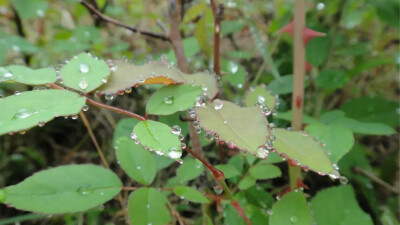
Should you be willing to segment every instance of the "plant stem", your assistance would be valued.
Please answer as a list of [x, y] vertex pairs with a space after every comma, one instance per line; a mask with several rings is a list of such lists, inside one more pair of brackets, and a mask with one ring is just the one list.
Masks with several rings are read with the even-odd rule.
[[220, 41], [221, 23], [224, 13], [224, 9], [223, 4], [218, 4], [217, 6], [216, 0], [210, 0], [214, 18], [214, 24], [213, 45], [213, 55], [214, 71], [217, 75], [221, 75], [220, 62]]
[[108, 105], [102, 104], [104, 103], [97, 102], [91, 99], [87, 98], [86, 101], [87, 102], [95, 106], [102, 108], [108, 109], [115, 112], [126, 115], [130, 117], [132, 117], [142, 121], [144, 121], [146, 120], [145, 117], [139, 115], [126, 110], [125, 110], [115, 107]]
[[[304, 99], [304, 86], [305, 64], [305, 47], [303, 43], [303, 30], [305, 26], [305, 0], [295, 0], [294, 21], [294, 51], [293, 68], [294, 80], [293, 84], [292, 107], [292, 118], [291, 125], [294, 130], [302, 130], [303, 101]], [[293, 190], [297, 188], [297, 180], [301, 179], [301, 172], [300, 168], [296, 166], [289, 165], [290, 188]]]

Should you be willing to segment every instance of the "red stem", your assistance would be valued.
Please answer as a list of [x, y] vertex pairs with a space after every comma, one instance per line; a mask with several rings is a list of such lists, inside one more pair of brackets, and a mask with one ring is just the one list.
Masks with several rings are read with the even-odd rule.
[[185, 150], [196, 158], [202, 162], [204, 166], [205, 166], [212, 172], [214, 176], [217, 181], [221, 181], [225, 179], [224, 173], [221, 171], [217, 169], [209, 163], [203, 159], [197, 154], [194, 152], [188, 147], [186, 147]]
[[252, 225], [250, 221], [247, 217], [240, 205], [237, 201], [238, 200], [232, 200], [231, 203], [233, 205], [240, 215], [241, 215], [248, 225]]

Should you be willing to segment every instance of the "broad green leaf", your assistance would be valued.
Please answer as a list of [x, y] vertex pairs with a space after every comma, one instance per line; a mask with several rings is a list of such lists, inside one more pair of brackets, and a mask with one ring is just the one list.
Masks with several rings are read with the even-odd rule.
[[0, 82], [3, 82], [10, 81], [13, 77], [12, 73], [7, 69], [3, 67], [0, 67]]
[[338, 171], [333, 167], [332, 162], [329, 158], [325, 149], [312, 137], [305, 133], [298, 131], [291, 131], [284, 129], [280, 128], [271, 133], [276, 136], [276, 140], [273, 145], [273, 146], [278, 153], [284, 154], [294, 161], [299, 163], [299, 166], [305, 167], [314, 171], [318, 172], [322, 175], [328, 174], [334, 178], [339, 178]]
[[80, 112], [82, 107], [85, 103], [86, 99], [73, 92], [61, 90], [42, 90], [38, 91], [30, 91], [21, 93], [17, 95], [13, 95], [0, 100], [0, 134], [23, 131], [36, 126], [42, 126], [47, 122], [55, 118], [53, 117], [74, 115]]
[[47, 8], [48, 8], [48, 3], [44, 0], [28, 0], [30, 1], [22, 0], [11, 0], [12, 3], [18, 13], [19, 16], [24, 19], [28, 19], [38, 17], [43, 17]]
[[129, 138], [135, 125], [139, 122], [139, 120], [134, 118], [126, 118], [119, 120], [116, 127], [115, 127], [113, 135], [112, 144], [113, 147], [117, 145], [117, 141], [122, 137], [127, 137]]
[[274, 197], [267, 191], [263, 188], [259, 186], [253, 186], [245, 191], [244, 194], [249, 203], [263, 209], [270, 209], [275, 201]]
[[307, 126], [305, 130], [311, 135], [317, 138], [317, 140], [325, 144], [325, 147], [328, 152], [329, 158], [335, 163], [337, 163], [343, 155], [350, 151], [354, 144], [354, 138], [353, 134], [351, 130], [342, 126], [333, 124], [331, 125], [325, 125], [321, 123], [312, 123]]
[[345, 113], [343, 111], [337, 110], [333, 110], [331, 111], [325, 112], [320, 116], [319, 121], [325, 124], [330, 124], [336, 120], [345, 117]]
[[242, 108], [230, 102], [217, 99], [212, 102], [210, 102], [205, 106], [196, 107], [197, 118], [202, 128], [207, 131], [211, 132], [215, 132], [219, 140], [227, 143], [261, 158], [266, 158], [265, 151], [258, 147], [265, 145], [268, 139], [269, 134], [268, 121], [263, 115], [262, 111], [258, 106]]
[[86, 53], [81, 53], [73, 58], [70, 62], [63, 66], [60, 71], [62, 80], [64, 85], [74, 89], [82, 91], [86, 93], [90, 92], [102, 85], [105, 81], [106, 82], [110, 74], [110, 70], [108, 65], [104, 61], [94, 58], [90, 55]]
[[316, 85], [319, 87], [331, 90], [334, 90], [342, 87], [347, 84], [348, 80], [349, 82], [349, 78], [343, 71], [337, 70], [322, 70], [316, 79]]
[[170, 214], [167, 208], [168, 201], [165, 196], [154, 188], [140, 188], [131, 194], [129, 198], [128, 205], [128, 209], [131, 225], [164, 225], [170, 222], [171, 220]]
[[326, 189], [320, 192], [312, 199], [311, 204], [312, 202], [311, 208], [313, 215], [314, 222], [318, 224], [331, 225], [335, 225], [339, 223], [343, 225], [353, 225], [355, 224], [372, 225], [373, 223], [369, 215], [361, 210], [356, 199], [354, 192], [351, 186], [347, 185], [342, 186], [334, 187]]
[[173, 188], [173, 192], [181, 198], [181, 199], [186, 200], [197, 203], [209, 203], [209, 200], [200, 192], [195, 189], [185, 186], [177, 186]]
[[240, 176], [241, 174], [237, 169], [237, 168], [230, 164], [219, 164], [221, 165], [216, 165], [215, 168], [216, 168], [224, 173], [226, 179], [228, 179], [236, 176]]
[[198, 99], [197, 99], [202, 93], [202, 87], [194, 86], [190, 84], [184, 84], [182, 85], [172, 85], [166, 86], [160, 89], [152, 95], [147, 104], [146, 109], [146, 114], [161, 115], [169, 115], [179, 111], [183, 111], [188, 109], [194, 107]]
[[346, 116], [363, 122], [376, 123], [383, 123], [392, 127], [398, 126], [400, 122], [399, 115], [397, 111], [399, 107], [399, 101], [392, 101], [387, 99], [374, 97], [361, 97], [350, 100], [341, 106], [341, 110], [343, 110], [346, 114]]
[[379, 1], [369, 0], [366, 2], [368, 2], [373, 5], [377, 12], [379, 19], [396, 28], [399, 29], [399, 20], [398, 22], [400, 7], [397, 0]]
[[72, 39], [64, 40], [54, 40], [48, 43], [47, 47], [53, 50], [54, 52], [59, 53], [69, 53], [74, 54], [85, 51], [90, 50], [92, 45], [89, 43], [85, 42], [81, 42], [74, 38], [70, 38]]
[[178, 168], [177, 172], [177, 176], [180, 182], [181, 181], [183, 183], [187, 181], [193, 180], [202, 174], [204, 170], [204, 167], [202, 163], [198, 160], [190, 157], [186, 157], [184, 160], [182, 165]]
[[249, 169], [249, 172], [251, 176], [257, 179], [269, 179], [273, 178], [280, 177], [282, 173], [281, 172], [279, 168], [279, 167], [272, 165], [268, 165], [263, 163], [259, 163]]
[[43, 213], [69, 213], [83, 211], [104, 203], [108, 201], [120, 192], [122, 188], [122, 184], [118, 177], [111, 171], [102, 167], [88, 164], [89, 165], [72, 165], [62, 166], [38, 172], [16, 185], [10, 186], [4, 189], [6, 197], [4, 203], [21, 210]]
[[[52, 68], [45, 68], [34, 70], [24, 66], [18, 65], [12, 65], [5, 68], [10, 72], [8, 79], [12, 81], [29, 85], [38, 85], [43, 84], [54, 83], [57, 79], [56, 71]], [[0, 72], [0, 82], [5, 80], [2, 79], [1, 71]], [[4, 78], [4, 73], [3, 76]]]
[[[274, 94], [287, 94], [292, 93], [293, 89], [293, 75], [285, 75], [280, 78], [280, 80], [276, 79], [274, 80], [268, 84], [268, 89]], [[308, 87], [309, 83], [307, 79], [306, 79], [304, 84], [305, 88]]]
[[156, 166], [157, 170], [161, 170], [168, 167], [169, 166], [173, 163], [175, 162], [175, 161], [169, 158], [156, 154], [152, 154], [153, 157], [156, 163]]
[[245, 190], [255, 185], [256, 181], [256, 178], [255, 178], [250, 175], [245, 176], [240, 182], [239, 181], [238, 188], [241, 190]]
[[301, 225], [310, 225], [312, 221], [311, 214], [310, 210], [308, 206], [305, 198], [302, 192], [291, 192], [284, 195], [281, 200], [277, 201], [272, 208], [272, 214], [269, 219], [269, 225], [288, 225], [292, 224]]
[[134, 180], [144, 185], [148, 185], [152, 183], [156, 175], [156, 163], [150, 152], [146, 150], [141, 146], [134, 143], [134, 141], [128, 138], [119, 138], [116, 152], [117, 158], [122, 169]]
[[328, 56], [330, 49], [330, 39], [329, 35], [324, 37], [316, 37], [310, 40], [311, 41], [307, 44], [306, 51], [306, 58], [307, 60], [311, 65], [316, 67], [322, 65], [325, 61]]
[[276, 107], [276, 105], [278, 100], [277, 96], [272, 95], [263, 84], [251, 89], [246, 95], [245, 98], [245, 105], [248, 107], [256, 105], [256, 103], [263, 103], [273, 112]]
[[375, 123], [361, 122], [354, 119], [348, 118], [342, 118], [334, 121], [332, 124], [336, 124], [348, 128], [354, 132], [356, 133], [374, 135], [388, 135], [396, 133], [394, 129], [387, 125], [382, 123]]
[[166, 156], [173, 159], [178, 159], [181, 157], [182, 153], [181, 147], [181, 143], [177, 135], [173, 134], [171, 129], [168, 125], [158, 122], [149, 120], [139, 122], [134, 128], [133, 131], [136, 135], [136, 139], [145, 147], [146, 147], [151, 151], [155, 151], [157, 154]]

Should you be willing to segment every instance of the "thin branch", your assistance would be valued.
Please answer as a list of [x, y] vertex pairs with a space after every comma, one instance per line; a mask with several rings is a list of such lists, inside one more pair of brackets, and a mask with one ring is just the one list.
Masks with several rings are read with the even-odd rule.
[[[18, 35], [25, 39], [26, 39], [26, 34], [25, 34], [23, 26], [22, 21], [18, 13], [14, 7], [12, 7], [13, 15], [14, 13], [13, 19], [16, 25]], [[31, 56], [27, 54], [24, 54], [24, 58], [25, 64], [29, 65], [30, 60]]]
[[92, 5], [84, 1], [79, 2], [85, 7], [92, 13], [98, 17], [100, 19], [104, 21], [129, 30], [133, 32], [138, 33], [142, 35], [158, 39], [165, 41], [170, 41], [170, 39], [168, 36], [161, 34], [151, 32], [142, 30], [128, 25], [124, 23], [113, 18], [107, 16], [102, 13], [98, 10]]
[[211, 4], [214, 18], [214, 25], [213, 46], [213, 53], [214, 71], [217, 75], [221, 75], [220, 62], [220, 42], [221, 24], [224, 14], [224, 7], [222, 3], [217, 6], [216, 0], [210, 0]]
[[108, 109], [115, 112], [126, 115], [127, 116], [135, 118], [139, 120], [143, 121], [147, 120], [144, 117], [134, 113], [115, 107], [108, 105], [102, 104], [104, 103], [97, 102], [87, 97], [86, 102], [88, 102], [88, 103], [98, 107]]
[[354, 167], [353, 170], [357, 173], [361, 174], [367, 177], [376, 183], [380, 185], [393, 192], [394, 193], [399, 194], [400, 192], [398, 189], [392, 186], [378, 177], [374, 174], [359, 167]]
[[224, 173], [221, 171], [217, 169], [209, 163], [202, 158], [188, 147], [186, 147], [185, 150], [196, 158], [203, 163], [203, 165], [207, 167], [212, 173], [217, 181], [223, 181], [225, 178]]

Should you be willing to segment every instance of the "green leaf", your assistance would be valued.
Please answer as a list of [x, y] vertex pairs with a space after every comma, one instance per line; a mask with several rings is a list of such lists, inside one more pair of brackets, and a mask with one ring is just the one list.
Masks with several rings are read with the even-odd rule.
[[146, 109], [146, 114], [161, 115], [169, 115], [174, 113], [180, 111], [186, 110], [195, 106], [197, 99], [202, 93], [202, 87], [194, 86], [190, 84], [184, 84], [182, 85], [172, 85], [166, 86], [160, 89], [152, 95], [147, 104]]
[[88, 93], [102, 85], [108, 78], [110, 74], [110, 70], [108, 65], [104, 61], [94, 58], [90, 55], [86, 53], [82, 53], [76, 56], [69, 62], [60, 69], [61, 77], [64, 85], [68, 87]]
[[[280, 119], [288, 121], [291, 121], [292, 119], [292, 111], [290, 110], [286, 112], [281, 112], [274, 116], [274, 118]], [[307, 115], [303, 113], [303, 123], [307, 124], [312, 123], [318, 123], [319, 121], [310, 116]]]
[[264, 162], [261, 163], [259, 163], [249, 169], [249, 172], [251, 176], [257, 179], [269, 179], [273, 178], [280, 177], [282, 173], [281, 172], [278, 166], [264, 164]]
[[194, 179], [201, 175], [203, 173], [204, 169], [204, 167], [202, 163], [198, 160], [190, 157], [186, 157], [184, 160], [182, 165], [178, 168], [177, 172], [177, 176], [179, 180], [183, 183]]
[[240, 20], [223, 20], [221, 24], [222, 30], [221, 29], [221, 34], [225, 36], [226, 35], [242, 30], [246, 25], [246, 24], [244, 21]]
[[185, 74], [173, 68], [163, 61], [153, 61], [139, 66], [123, 61], [117, 60], [111, 62], [114, 64], [109, 81], [97, 89], [100, 93], [113, 94], [123, 93], [123, 91], [134, 86], [145, 84], [168, 84], [185, 83], [199, 86], [206, 90], [207, 96], [210, 98], [214, 98], [218, 91], [218, 85], [215, 76], [209, 73], [201, 72], [190, 74]]
[[53, 117], [74, 115], [80, 112], [82, 107], [85, 103], [86, 99], [73, 92], [61, 90], [41, 90], [39, 91], [30, 91], [21, 93], [17, 95], [10, 96], [0, 100], [0, 135], [5, 133], [22, 131], [37, 126], [42, 126], [47, 122], [55, 118]]
[[342, 157], [338, 164], [339, 168], [340, 168], [340, 172], [350, 180], [355, 180], [359, 182], [368, 187], [370, 184], [371, 186], [371, 180], [362, 174], [355, 172], [353, 168], [358, 167], [363, 169], [364, 170], [372, 173], [373, 171], [369, 161], [366, 155], [367, 149], [363, 146], [359, 144], [355, 144], [351, 151]]
[[396, 131], [392, 128], [391, 127], [381, 123], [373, 123], [361, 122], [353, 119], [347, 118], [340, 118], [342, 119], [338, 119], [331, 123], [335, 124], [340, 125], [349, 129], [356, 133], [374, 135], [388, 135], [396, 133]]
[[237, 169], [237, 168], [230, 164], [219, 164], [221, 165], [216, 165], [215, 168], [222, 171], [224, 174], [226, 179], [228, 179], [236, 176], [240, 176], [241, 174]]
[[262, 111], [258, 106], [242, 108], [230, 102], [217, 99], [204, 106], [196, 107], [197, 118], [202, 128], [207, 131], [216, 132], [218, 139], [236, 147], [242, 150], [244, 150], [260, 158], [265, 158], [266, 156], [264, 149], [258, 147], [265, 145], [268, 139], [269, 134], [268, 121], [263, 115]]
[[279, 128], [271, 134], [276, 136], [276, 140], [273, 146], [277, 152], [282, 153], [286, 155], [293, 160], [297, 162], [302, 166], [312, 170], [318, 172], [322, 175], [328, 174], [334, 178], [339, 178], [338, 171], [333, 167], [332, 163], [327, 154], [325, 149], [315, 140], [307, 134], [297, 131], [291, 131], [284, 129]]
[[249, 92], [246, 94], [245, 99], [245, 105], [248, 107], [256, 105], [256, 103], [263, 103], [273, 112], [276, 107], [276, 105], [278, 100], [277, 96], [272, 95], [266, 88], [263, 84], [254, 88], [250, 88]]
[[339, 70], [322, 70], [316, 79], [316, 85], [319, 87], [331, 90], [334, 90], [342, 87], [347, 84], [348, 80], [349, 82], [349, 77], [343, 72]]
[[43, 213], [69, 213], [83, 211], [104, 203], [108, 201], [120, 192], [122, 188], [122, 184], [118, 177], [111, 171], [102, 167], [93, 165], [67, 165], [41, 171], [35, 174], [16, 185], [11, 186], [4, 188], [6, 196], [4, 203], [21, 210]]
[[345, 185], [326, 189], [320, 192], [312, 199], [311, 204], [312, 202], [311, 208], [313, 215], [314, 222], [318, 224], [331, 225], [338, 224], [338, 222], [343, 225], [353, 225], [355, 224], [372, 225], [373, 223], [369, 215], [361, 210], [358, 204], [353, 190], [351, 186]]
[[[269, 83], [268, 85], [268, 89], [274, 94], [287, 94], [292, 93], [293, 89], [293, 75], [285, 75], [280, 78], [280, 80], [276, 79]], [[307, 79], [305, 81], [305, 88], [308, 87], [309, 83]]]
[[146, 147], [151, 151], [155, 151], [157, 154], [166, 156], [173, 159], [178, 159], [181, 157], [182, 153], [181, 147], [181, 143], [177, 135], [173, 134], [170, 127], [168, 125], [158, 122], [149, 120], [139, 122], [134, 128], [133, 131], [136, 135], [136, 140], [138, 140], [142, 145]]
[[7, 49], [11, 50], [15, 52], [21, 52], [31, 54], [29, 53], [34, 53], [40, 50], [39, 49], [39, 48], [29, 42], [23, 38], [18, 36], [12, 35], [6, 34], [8, 33], [2, 33], [0, 30], [0, 35], [2, 35], [2, 39], [0, 39], [0, 45], [3, 45], [4, 48]]
[[246, 176], [239, 182], [238, 187], [240, 190], [245, 190], [255, 185], [256, 181], [256, 178], [253, 177], [249, 175]]
[[305, 198], [302, 192], [291, 192], [284, 195], [281, 200], [277, 201], [272, 208], [272, 214], [269, 219], [269, 225], [287, 225], [291, 224], [302, 225], [310, 225], [312, 221], [310, 210], [308, 206]]
[[333, 124], [328, 126], [320, 123], [314, 123], [308, 125], [305, 130], [311, 135], [317, 138], [317, 140], [325, 144], [325, 147], [328, 152], [329, 158], [335, 163], [337, 163], [343, 155], [350, 151], [354, 144], [354, 138], [353, 134], [351, 130], [342, 126]]
[[[24, 66], [16, 65], [12, 65], [5, 68], [10, 72], [10, 73], [8, 78], [10, 78], [7, 80], [12, 80], [12, 81], [29, 85], [38, 85], [43, 84], [54, 83], [57, 79], [56, 71], [52, 68], [45, 68], [34, 70]], [[0, 70], [0, 82], [4, 81], [8, 81], [3, 78], [1, 77], [5, 77], [5, 74], [2, 75], [2, 73]], [[12, 76], [10, 76], [11, 73]]]
[[112, 146], [117, 146], [117, 141], [122, 137], [127, 137], [129, 138], [135, 125], [139, 122], [139, 120], [134, 118], [125, 118], [118, 121], [117, 125], [114, 130], [112, 142]]
[[361, 97], [350, 100], [341, 106], [341, 110], [345, 112], [348, 117], [364, 122], [375, 123], [383, 123], [390, 126], [394, 128], [398, 126], [400, 122], [399, 117], [397, 110], [399, 108], [399, 104], [397, 101], [393, 101], [386, 99], [374, 97]]
[[120, 165], [129, 176], [134, 180], [144, 185], [150, 185], [153, 181], [156, 175], [156, 165], [155, 161], [150, 152], [146, 150], [141, 146], [134, 143], [134, 141], [128, 138], [120, 138], [117, 145], [116, 154]]
[[197, 203], [209, 203], [209, 200], [200, 192], [195, 189], [185, 186], [177, 186], [173, 188], [173, 192], [177, 195], [182, 199]]
[[245, 84], [246, 78], [246, 72], [243, 66], [238, 63], [231, 61], [223, 60], [222, 63], [222, 68], [221, 68], [223, 72], [228, 73], [222, 77], [225, 81], [225, 79], [229, 81], [229, 83], [236, 87], [241, 88]]
[[186, 11], [182, 21], [184, 22], [182, 23], [188, 23], [200, 16], [202, 15], [207, 8], [208, 7], [207, 5], [203, 3], [199, 3], [199, 4], [194, 5], [191, 7]]
[[212, 46], [210, 41], [209, 39], [206, 19], [204, 18], [202, 18], [197, 21], [195, 32], [195, 36], [202, 50], [205, 54], [207, 58], [209, 58], [211, 54], [212, 50]]
[[24, 19], [29, 19], [37, 17], [43, 17], [48, 6], [46, 0], [28, 0], [30, 1], [22, 0], [11, 0], [12, 3], [18, 13], [19, 16]]
[[311, 65], [316, 67], [322, 65], [325, 61], [328, 56], [330, 48], [330, 39], [329, 35], [324, 37], [316, 37], [312, 39], [311, 40], [307, 45], [306, 50], [306, 58], [307, 60]]
[[128, 205], [128, 209], [129, 213], [130, 221], [132, 225], [150, 225], [148, 224], [157, 225], [164, 225], [170, 222], [171, 220], [170, 214], [166, 206], [169, 203], [165, 196], [154, 188], [140, 188], [131, 194], [129, 198]]
[[100, 34], [99, 29], [93, 26], [79, 26], [75, 28], [73, 32], [74, 37], [81, 42], [93, 42], [97, 41], [100, 37]]

